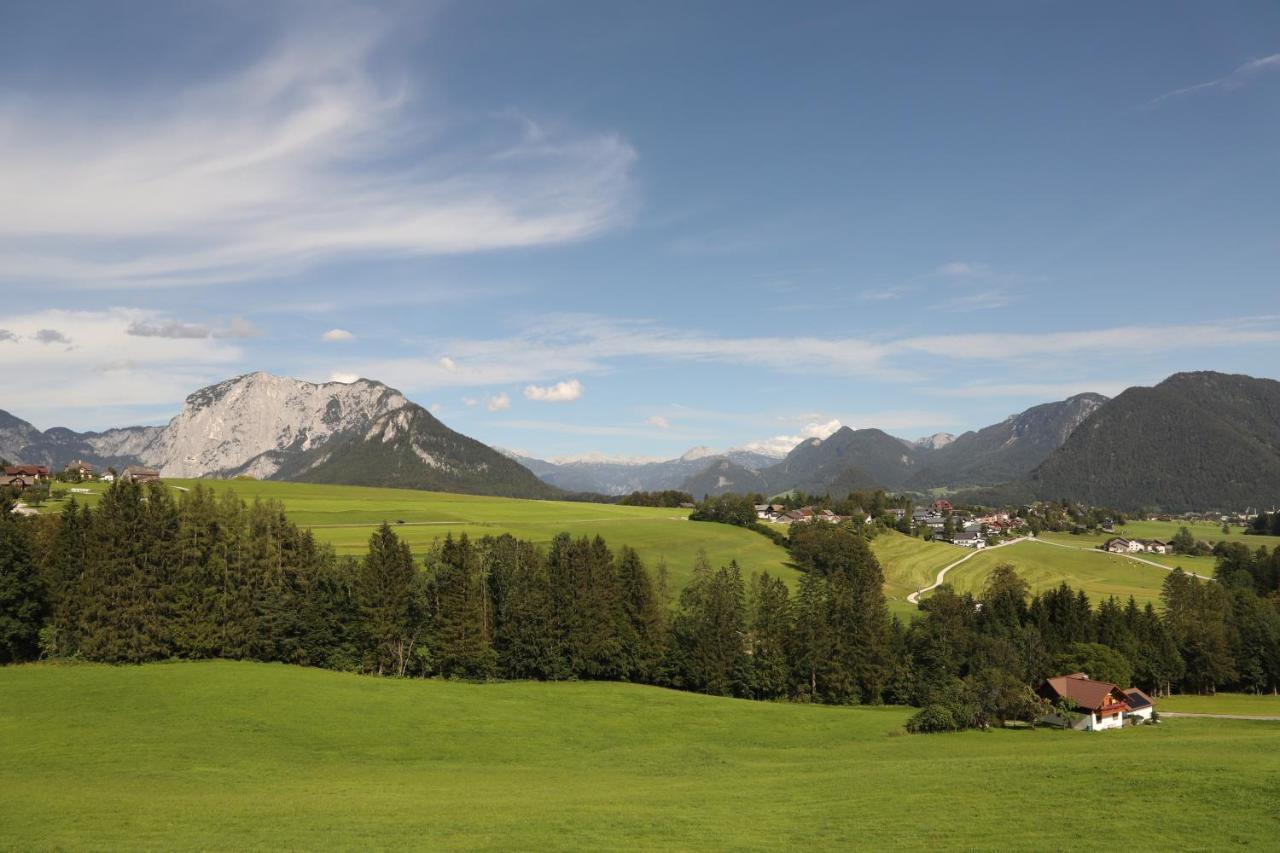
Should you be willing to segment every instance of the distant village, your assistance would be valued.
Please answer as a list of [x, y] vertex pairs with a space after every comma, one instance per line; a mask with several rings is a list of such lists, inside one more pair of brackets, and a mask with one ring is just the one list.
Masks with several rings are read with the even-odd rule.
[[[980, 549], [1011, 536], [1022, 535], [1027, 529], [1027, 522], [1002, 510], [981, 514], [956, 509], [949, 500], [937, 499], [929, 506], [912, 510], [910, 516], [911, 533], [918, 535], [927, 528], [932, 539], [968, 548]], [[781, 504], [762, 504], [755, 507], [758, 520], [779, 524], [815, 521], [838, 523], [851, 520], [869, 524], [873, 521], [872, 515], [860, 509], [849, 515], [839, 515], [829, 509], [809, 506], [789, 510]], [[895, 525], [901, 525], [907, 517], [907, 508], [886, 508], [882, 514]]]

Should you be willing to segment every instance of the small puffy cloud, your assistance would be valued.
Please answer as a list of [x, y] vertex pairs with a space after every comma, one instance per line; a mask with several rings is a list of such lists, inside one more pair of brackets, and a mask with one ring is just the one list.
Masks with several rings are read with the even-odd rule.
[[646, 419], [645, 424], [661, 429], [669, 429], [671, 424], [668, 418], [660, 415], [655, 415]]
[[67, 344], [71, 344], [71, 339], [59, 330], [45, 328], [37, 331], [34, 338], [42, 344], [51, 344], [56, 343]]
[[7, 329], [0, 329], [0, 342], [18, 342], [18, 336], [13, 332]]
[[447, 371], [454, 372], [457, 370], [457, 364], [453, 359], [446, 355], [441, 357], [438, 362], [441, 367]]
[[443, 405], [437, 402], [432, 402], [429, 407], [429, 411], [435, 414], [440, 414], [443, 410]]
[[509, 396], [504, 391], [490, 397], [486, 403], [486, 408], [491, 412], [496, 412], [509, 409], [511, 404]]
[[480, 404], [480, 399], [473, 397], [464, 397], [462, 401], [466, 407], [474, 407]]
[[335, 328], [329, 330], [322, 334], [321, 339], [326, 342], [343, 342], [352, 340], [354, 336], [352, 333], [343, 329]]
[[574, 401], [580, 398], [583, 392], [583, 387], [579, 380], [572, 379], [547, 386], [530, 385], [525, 388], [523, 393], [526, 398], [530, 400], [546, 402], [565, 402]]
[[345, 384], [351, 384], [357, 382], [360, 378], [359, 374], [346, 372], [334, 372], [330, 377], [330, 381]]

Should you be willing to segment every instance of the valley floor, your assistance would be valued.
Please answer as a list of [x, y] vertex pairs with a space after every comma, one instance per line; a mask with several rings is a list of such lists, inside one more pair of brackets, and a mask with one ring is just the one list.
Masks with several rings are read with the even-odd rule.
[[720, 699], [627, 685], [590, 683], [477, 685], [434, 681], [392, 681], [276, 665], [212, 662], [125, 667], [28, 665], [0, 670], [0, 849], [605, 849], [960, 848], [1055, 849], [1079, 847], [1080, 832], [1134, 849], [1216, 849], [1233, 845], [1273, 846], [1280, 833], [1280, 723], [1175, 718], [1158, 726], [1094, 734], [1044, 730], [911, 736], [900, 733], [908, 709], [814, 707]]

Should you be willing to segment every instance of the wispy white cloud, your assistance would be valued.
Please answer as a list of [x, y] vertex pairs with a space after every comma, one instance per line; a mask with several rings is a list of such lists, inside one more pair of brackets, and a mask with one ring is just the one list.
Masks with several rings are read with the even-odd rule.
[[1005, 307], [1018, 301], [1018, 296], [1006, 290], [993, 289], [964, 294], [960, 294], [930, 305], [931, 310], [962, 312], [985, 310], [992, 310]]
[[[854, 337], [722, 336], [646, 322], [609, 319], [592, 315], [553, 315], [530, 322], [525, 328], [505, 338], [445, 340], [436, 351], [410, 358], [385, 359], [344, 366], [410, 391], [443, 388], [475, 388], [554, 381], [565, 375], [607, 374], [633, 359], [675, 364], [714, 363], [788, 374], [848, 377], [921, 384], [937, 374], [937, 361], [1010, 361], [1044, 355], [1074, 356], [1084, 361], [1118, 355], [1152, 354], [1280, 344], [1280, 324], [1273, 320], [1248, 319], [1176, 326], [1136, 325], [1061, 332], [981, 332], [874, 339]], [[450, 352], [452, 370], [439, 363], [440, 352]]]
[[1090, 392], [1110, 397], [1117, 395], [1133, 383], [1121, 382], [1109, 378], [1097, 380], [1083, 380], [1067, 382], [1008, 382], [977, 383], [928, 389], [928, 393], [941, 397], [965, 399], [1015, 398], [1045, 401], [1061, 400], [1078, 394]]
[[582, 383], [576, 379], [558, 382], [553, 385], [545, 386], [529, 385], [525, 387], [523, 394], [526, 399], [544, 402], [568, 402], [575, 401], [581, 398], [583, 391]]
[[1225, 76], [1184, 87], [1172, 90], [1150, 100], [1144, 105], [1144, 109], [1153, 109], [1168, 101], [1190, 95], [1212, 91], [1231, 91], [1241, 88], [1263, 73], [1271, 71], [1280, 71], [1280, 52], [1247, 61]]
[[646, 418], [645, 423], [648, 425], [659, 429], [666, 430], [671, 428], [671, 422], [669, 418], [661, 415], [655, 415]]
[[40, 92], [38, 97], [0, 99], [0, 183], [5, 189], [0, 215], [0, 280], [81, 286], [174, 286], [253, 279], [290, 273], [336, 256], [447, 254], [562, 243], [591, 236], [626, 219], [634, 150], [615, 133], [585, 133], [498, 116], [461, 126], [396, 69], [386, 70], [385, 40], [396, 21], [370, 13], [356, 22], [295, 24], [261, 59], [211, 82], [171, 91], [122, 93], [120, 103], [92, 103], [62, 92]]
[[169, 317], [152, 320], [141, 320], [130, 324], [126, 331], [128, 335], [139, 337], [154, 337], [178, 339], [194, 339], [215, 338], [238, 339], [251, 338], [260, 336], [261, 332], [252, 322], [242, 318], [235, 318], [227, 325], [217, 326], [185, 322]]
[[494, 395], [490, 396], [486, 402], [487, 411], [494, 412], [502, 411], [510, 408], [511, 403], [509, 395], [505, 392], [501, 392]]
[[324, 332], [321, 336], [321, 340], [325, 342], [347, 342], [354, 339], [354, 335], [350, 331], [339, 328], [334, 328]]

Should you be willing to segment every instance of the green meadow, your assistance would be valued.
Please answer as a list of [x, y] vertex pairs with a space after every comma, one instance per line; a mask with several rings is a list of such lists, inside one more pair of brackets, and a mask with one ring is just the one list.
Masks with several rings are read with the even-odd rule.
[[[331, 543], [340, 554], [363, 554], [370, 535], [384, 520], [396, 526], [397, 533], [419, 554], [450, 533], [475, 537], [505, 533], [544, 544], [561, 532], [605, 538], [614, 549], [626, 544], [638, 550], [651, 571], [664, 559], [675, 591], [689, 579], [699, 550], [704, 550], [715, 567], [736, 559], [746, 575], [767, 571], [793, 584], [797, 572], [789, 566], [786, 551], [756, 532], [720, 524], [688, 521], [688, 510], [621, 506], [595, 503], [524, 500], [398, 489], [246, 480], [165, 480], [175, 490], [191, 489], [198, 483], [219, 492], [233, 491], [245, 500], [270, 499], [281, 501], [291, 521], [312, 529], [319, 540]], [[79, 500], [95, 503], [97, 494], [74, 496]], [[96, 493], [105, 488], [101, 483], [83, 485]], [[57, 512], [60, 503], [52, 501], [47, 508]]]
[[1271, 848], [1280, 834], [1280, 723], [1171, 718], [1158, 726], [1095, 734], [1043, 730], [908, 736], [900, 729], [910, 709], [808, 706], [723, 699], [622, 684], [395, 681], [277, 665], [205, 661], [127, 667], [34, 665], [0, 668], [0, 848], [15, 850], [444, 849], [501, 850], [893, 848], [1056, 849], [1077, 846], [1081, 820], [1092, 837], [1124, 840], [1136, 849], [1216, 849], [1240, 845]]
[[1183, 695], [1168, 697], [1159, 701], [1156, 706], [1162, 711], [1190, 713], [1280, 717], [1280, 696], [1270, 694], [1262, 695], [1220, 693], [1211, 696]]

